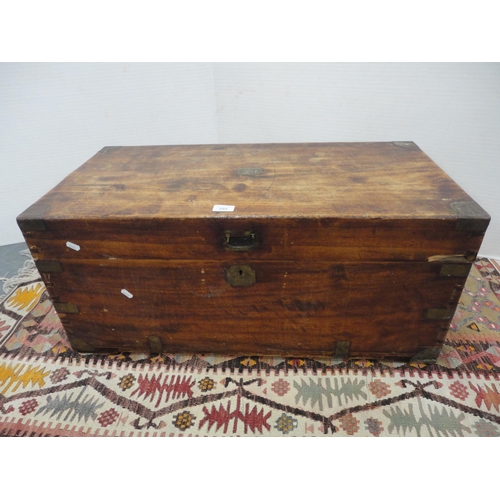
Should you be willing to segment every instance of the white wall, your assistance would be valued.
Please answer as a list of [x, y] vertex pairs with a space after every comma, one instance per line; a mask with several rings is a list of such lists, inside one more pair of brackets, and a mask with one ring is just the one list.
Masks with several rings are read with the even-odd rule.
[[492, 218], [480, 255], [500, 257], [500, 170], [497, 164], [500, 154], [500, 64], [496, 63], [345, 63], [321, 63], [109, 64], [0, 64], [0, 245], [23, 240], [15, 222], [16, 215], [105, 145], [323, 141], [378, 141], [413, 140], [491, 214]]
[[103, 147], [109, 145], [186, 144], [193, 143], [218, 143], [212, 64], [109, 64], [105, 63], [87, 64], [24, 64], [0, 64], [0, 245], [24, 241], [14, 218]]

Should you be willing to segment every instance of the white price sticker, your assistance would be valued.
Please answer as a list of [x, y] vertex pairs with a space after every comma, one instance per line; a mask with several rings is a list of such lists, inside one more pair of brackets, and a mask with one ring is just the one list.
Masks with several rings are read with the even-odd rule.
[[233, 212], [235, 208], [235, 206], [227, 205], [214, 205], [213, 209], [211, 210], [214, 212]]

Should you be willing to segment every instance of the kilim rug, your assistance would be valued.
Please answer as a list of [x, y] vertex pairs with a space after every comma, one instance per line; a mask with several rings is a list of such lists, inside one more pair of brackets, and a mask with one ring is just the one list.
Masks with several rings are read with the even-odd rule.
[[391, 361], [291, 358], [246, 356], [232, 357], [175, 353], [152, 357], [147, 354], [122, 353], [112, 356], [81, 354], [72, 351], [43, 284], [32, 262], [29, 258], [17, 277], [6, 281], [0, 303], [0, 436], [370, 436], [375, 437], [396, 436], [500, 436], [500, 274], [493, 260], [479, 259], [473, 266], [443, 350], [436, 364], [404, 363]]

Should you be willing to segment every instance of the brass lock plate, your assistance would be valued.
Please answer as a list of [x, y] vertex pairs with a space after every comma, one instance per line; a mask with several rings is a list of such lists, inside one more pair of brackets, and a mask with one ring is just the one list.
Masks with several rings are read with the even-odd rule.
[[226, 274], [226, 278], [229, 284], [233, 286], [250, 286], [256, 282], [256, 275], [255, 271], [250, 266], [246, 265], [235, 265], [225, 270]]

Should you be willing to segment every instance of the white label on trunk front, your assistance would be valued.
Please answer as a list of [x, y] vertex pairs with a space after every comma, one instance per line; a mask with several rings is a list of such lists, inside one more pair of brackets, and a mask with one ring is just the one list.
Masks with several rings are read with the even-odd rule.
[[68, 241], [66, 244], [67, 247], [76, 251], [79, 251], [81, 247], [78, 245], [74, 243]]
[[233, 212], [235, 208], [235, 206], [227, 205], [214, 205], [212, 211], [217, 212]]
[[133, 298], [133, 294], [128, 291], [129, 290], [123, 289], [122, 288], [121, 293], [124, 295], [128, 298], [130, 299]]

